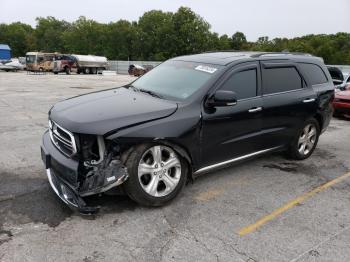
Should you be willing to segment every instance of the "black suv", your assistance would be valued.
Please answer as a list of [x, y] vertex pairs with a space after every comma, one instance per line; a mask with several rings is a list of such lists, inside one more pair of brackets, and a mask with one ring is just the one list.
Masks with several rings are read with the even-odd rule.
[[43, 135], [42, 156], [52, 188], [65, 203], [83, 213], [94, 212], [98, 210], [85, 204], [83, 197], [104, 192], [119, 185], [134, 200], [143, 205], [156, 206], [165, 204], [179, 193], [187, 180], [206, 172], [272, 151], [287, 151], [292, 158], [300, 160], [309, 157], [316, 146], [319, 136], [328, 126], [332, 112], [331, 102], [334, 96], [334, 85], [322, 59], [306, 54], [246, 52], [216, 52], [179, 57], [168, 60], [128, 85], [121, 87], [80, 96], [57, 103], [49, 112], [49, 130]]

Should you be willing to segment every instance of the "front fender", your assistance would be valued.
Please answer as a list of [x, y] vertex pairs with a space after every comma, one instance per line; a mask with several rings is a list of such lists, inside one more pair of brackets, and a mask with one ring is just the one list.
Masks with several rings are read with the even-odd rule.
[[195, 168], [198, 164], [200, 151], [200, 127], [201, 119], [198, 114], [192, 116], [188, 114], [184, 117], [178, 117], [184, 114], [176, 114], [170, 117], [146, 123], [120, 130], [116, 133], [105, 137], [107, 140], [111, 140], [125, 149], [128, 149], [136, 145], [147, 143], [158, 143], [170, 146], [180, 155], [187, 160], [191, 167]]

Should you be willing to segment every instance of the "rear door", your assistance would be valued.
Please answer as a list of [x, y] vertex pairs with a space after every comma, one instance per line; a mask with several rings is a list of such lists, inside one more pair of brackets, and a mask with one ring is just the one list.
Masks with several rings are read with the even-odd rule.
[[307, 86], [307, 83], [296, 63], [283, 61], [261, 61], [262, 79], [263, 107], [264, 107], [262, 119], [262, 131], [264, 134], [264, 148], [270, 148], [289, 144], [304, 121], [315, 114], [317, 109], [316, 94], [311, 86]]
[[232, 106], [222, 107], [218, 107], [209, 109], [204, 106], [202, 111], [203, 121], [201, 139], [201, 148], [202, 152], [201, 157], [202, 166], [214, 164], [228, 160], [257, 151], [260, 147], [260, 140], [262, 105], [262, 99], [260, 95], [260, 70], [259, 62], [250, 62], [235, 66], [224, 78], [219, 84], [217, 89], [234, 91], [237, 95], [237, 104]]

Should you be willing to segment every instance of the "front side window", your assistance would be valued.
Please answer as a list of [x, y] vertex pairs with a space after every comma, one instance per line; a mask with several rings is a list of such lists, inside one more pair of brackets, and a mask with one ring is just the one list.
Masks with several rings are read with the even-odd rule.
[[148, 72], [131, 84], [136, 88], [153, 92], [165, 98], [179, 100], [184, 100], [190, 96], [202, 87], [213, 77], [218, 74], [222, 66], [194, 62], [174, 61], [167, 61]]
[[257, 74], [256, 69], [252, 69], [244, 71], [238, 72], [234, 74], [225, 82], [221, 88], [223, 90], [234, 91], [237, 96], [237, 100], [242, 99], [254, 97], [257, 95]]
[[279, 68], [275, 68], [269, 68], [263, 70], [263, 90], [264, 94], [270, 94], [283, 92], [295, 90], [303, 88], [303, 81], [301, 77], [295, 67], [287, 67]]

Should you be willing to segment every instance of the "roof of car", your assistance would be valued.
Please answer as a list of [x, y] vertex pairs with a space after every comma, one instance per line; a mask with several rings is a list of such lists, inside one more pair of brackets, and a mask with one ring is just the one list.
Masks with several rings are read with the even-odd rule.
[[246, 59], [250, 60], [251, 59], [257, 60], [258, 59], [283, 59], [298, 60], [313, 59], [319, 61], [323, 59], [313, 56], [310, 54], [305, 53], [279, 52], [260, 52], [248, 51], [244, 52], [232, 51], [221, 51], [217, 52], [208, 52], [199, 54], [183, 56], [177, 57], [172, 60], [186, 61], [206, 63], [211, 64], [222, 65], [226, 65], [239, 60]]

